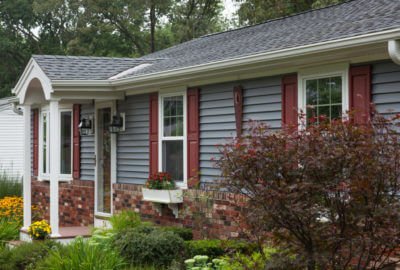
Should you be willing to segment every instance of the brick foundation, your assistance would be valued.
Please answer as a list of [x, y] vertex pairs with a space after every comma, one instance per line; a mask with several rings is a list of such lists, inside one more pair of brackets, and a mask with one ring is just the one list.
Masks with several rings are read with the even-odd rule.
[[[94, 181], [90, 181], [72, 180], [74, 181], [59, 184], [59, 204], [60, 226], [85, 226], [92, 225], [94, 221]], [[42, 217], [36, 217], [40, 219], [44, 218], [49, 221], [49, 214], [50, 194], [49, 190], [50, 186], [48, 181], [42, 181], [32, 180], [32, 204], [38, 207]]]
[[187, 227], [193, 229], [195, 239], [206, 238], [219, 238], [223, 239], [241, 237], [240, 232], [241, 225], [239, 220], [241, 208], [245, 206], [245, 198], [240, 195], [217, 191], [189, 190], [184, 190], [184, 203], [179, 206], [179, 217], [176, 219], [171, 210], [165, 205], [163, 205], [161, 217], [153, 207], [153, 203], [142, 201], [141, 185], [125, 184], [114, 184], [114, 203], [113, 205], [115, 213], [124, 209], [131, 209], [141, 214], [142, 218], [156, 223], [162, 225], [170, 225]]
[[[129, 209], [138, 212], [144, 220], [151, 221], [157, 224], [179, 226], [191, 228], [196, 239], [205, 238], [219, 238], [223, 239], [241, 237], [240, 212], [246, 201], [244, 197], [240, 195], [216, 191], [194, 190], [184, 190], [184, 202], [179, 205], [179, 217], [176, 219], [171, 210], [165, 205], [162, 206], [162, 216], [157, 212], [152, 203], [143, 201], [141, 189], [142, 185], [126, 184], [113, 184], [113, 208], [115, 213], [125, 209]], [[66, 183], [60, 183], [59, 190], [59, 202], [60, 226], [83, 226], [92, 225], [94, 221], [94, 181], [85, 181], [76, 180]], [[49, 205], [50, 201], [49, 192], [49, 182], [32, 180], [32, 204], [38, 207], [40, 215], [38, 219], [43, 219], [49, 220]]]

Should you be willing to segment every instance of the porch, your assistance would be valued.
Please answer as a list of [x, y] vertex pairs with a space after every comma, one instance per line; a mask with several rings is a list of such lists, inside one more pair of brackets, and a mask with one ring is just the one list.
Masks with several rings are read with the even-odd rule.
[[[73, 227], [61, 227], [60, 226], [59, 231], [57, 236], [51, 236], [50, 238], [58, 242], [63, 243], [68, 243], [77, 237], [89, 238], [91, 236], [91, 232], [92, 228], [88, 226], [75, 226]], [[31, 241], [31, 240], [26, 229], [22, 228], [20, 231], [20, 240], [23, 241], [27, 242]]]

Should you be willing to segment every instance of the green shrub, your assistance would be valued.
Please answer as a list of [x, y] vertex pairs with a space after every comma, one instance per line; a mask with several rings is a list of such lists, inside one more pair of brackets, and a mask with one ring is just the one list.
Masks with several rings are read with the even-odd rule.
[[4, 171], [0, 173], [0, 199], [5, 197], [8, 196], [22, 196], [22, 180], [21, 178], [17, 178], [10, 176]]
[[160, 228], [165, 231], [169, 231], [174, 233], [181, 237], [183, 240], [188, 241], [192, 240], [193, 238], [193, 233], [191, 229], [187, 228], [178, 227], [174, 226], [166, 226]]
[[183, 249], [184, 243], [182, 239], [174, 233], [165, 231], [151, 227], [146, 226], [142, 226], [137, 228], [118, 232], [115, 237], [114, 246], [120, 253], [130, 264], [135, 265], [169, 266], [173, 260], [179, 258], [180, 253]]
[[55, 270], [70, 270], [74, 269], [85, 270], [105, 270], [114, 269], [112, 270], [124, 269], [125, 263], [118, 253], [110, 249], [105, 248], [99, 245], [94, 245], [81, 238], [76, 238], [71, 244], [55, 250], [51, 250], [47, 258], [39, 264], [38, 269]]
[[1, 250], [0, 255], [0, 265], [1, 269], [6, 270], [16, 270], [35, 269], [35, 265], [40, 261], [44, 259], [48, 254], [50, 250], [55, 249], [60, 247], [60, 245], [52, 241], [39, 241], [41, 242], [24, 243], [14, 248], [10, 249], [5, 247]]
[[141, 219], [138, 213], [134, 212], [135, 211], [124, 210], [117, 214], [112, 216], [109, 220], [113, 230], [118, 231], [124, 230], [129, 228], [133, 228], [141, 224]]
[[208, 256], [202, 255], [199, 255], [195, 256], [191, 259], [185, 260], [185, 265], [187, 270], [198, 270], [202, 269], [211, 270], [225, 270], [229, 269], [226, 267], [228, 263], [223, 259], [214, 259], [210, 262]]
[[216, 258], [224, 255], [228, 253], [234, 253], [238, 252], [246, 254], [252, 253], [255, 249], [255, 245], [253, 244], [242, 241], [226, 240], [210, 239], [212, 240], [194, 240], [185, 242], [185, 258], [191, 258], [197, 255], [205, 255], [211, 258]]
[[20, 224], [16, 222], [9, 221], [5, 219], [0, 219], [0, 245], [2, 245], [7, 241], [13, 240], [17, 240], [19, 237]]
[[225, 261], [228, 261], [227, 266], [228, 269], [233, 270], [251, 269], [254, 270], [262, 270], [266, 269], [267, 263], [271, 260], [272, 256], [278, 253], [277, 249], [267, 247], [263, 249], [263, 253], [256, 251], [249, 255], [247, 254], [238, 253], [234, 254], [231, 258], [225, 257]]

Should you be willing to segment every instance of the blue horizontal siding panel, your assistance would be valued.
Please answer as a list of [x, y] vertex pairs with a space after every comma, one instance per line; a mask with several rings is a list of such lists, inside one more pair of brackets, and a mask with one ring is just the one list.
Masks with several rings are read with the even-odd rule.
[[201, 87], [200, 96], [200, 179], [202, 183], [212, 182], [220, 178], [220, 171], [215, 165], [215, 161], [220, 157], [219, 153], [218, 146], [225, 143], [236, 136], [236, 130], [233, 100], [233, 87], [241, 84], [244, 90], [243, 95], [243, 114], [244, 128], [249, 120], [262, 121], [266, 123], [272, 128], [277, 129], [281, 127], [281, 108], [282, 104], [281, 95], [281, 76], [275, 76], [266, 78], [212, 85]]
[[378, 112], [384, 115], [389, 115], [397, 113], [400, 113], [400, 66], [390, 61], [376, 63], [372, 65], [372, 100]]
[[118, 134], [117, 143], [117, 182], [121, 183], [144, 184], [149, 175], [149, 110], [149, 95], [144, 95], [130, 96], [124, 101], [118, 101], [118, 111], [126, 113], [126, 121], [125, 119], [126, 131]]
[[[95, 148], [94, 143], [95, 145], [95, 140], [94, 135], [90, 135], [86, 136], [81, 136], [80, 140], [80, 166], [81, 180], [94, 180], [95, 174]], [[94, 104], [82, 104], [81, 107], [81, 119], [90, 116], [94, 116]]]

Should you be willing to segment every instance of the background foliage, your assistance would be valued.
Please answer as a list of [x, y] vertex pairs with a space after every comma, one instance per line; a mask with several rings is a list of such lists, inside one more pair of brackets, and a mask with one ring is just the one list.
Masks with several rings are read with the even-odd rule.
[[135, 57], [166, 48], [207, 34], [224, 30], [228, 28], [244, 26], [287, 15], [344, 1], [345, 0], [233, 0], [239, 7], [236, 17], [229, 20], [222, 15], [223, 9], [223, 0], [62, 0], [0, 0], [0, 97], [9, 96], [16, 82], [32, 54], [44, 54]]

